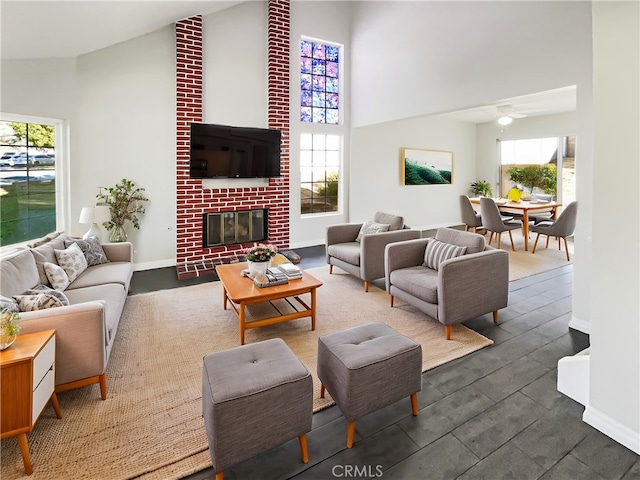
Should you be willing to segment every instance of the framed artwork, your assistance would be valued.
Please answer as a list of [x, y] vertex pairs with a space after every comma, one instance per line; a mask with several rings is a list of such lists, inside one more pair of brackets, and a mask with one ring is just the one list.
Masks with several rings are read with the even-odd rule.
[[453, 161], [454, 157], [453, 152], [436, 150], [405, 148], [401, 148], [400, 158], [401, 160], [401, 177], [403, 185], [423, 185], [452, 184], [453, 178]]

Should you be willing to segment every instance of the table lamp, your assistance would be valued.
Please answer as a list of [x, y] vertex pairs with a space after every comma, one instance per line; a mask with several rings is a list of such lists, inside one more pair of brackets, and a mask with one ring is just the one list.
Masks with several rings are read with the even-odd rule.
[[102, 234], [98, 225], [107, 222], [111, 220], [110, 208], [107, 206], [96, 206], [94, 207], [83, 207], [80, 214], [79, 223], [82, 224], [91, 224], [90, 229], [81, 237], [85, 239], [95, 235], [102, 244]]

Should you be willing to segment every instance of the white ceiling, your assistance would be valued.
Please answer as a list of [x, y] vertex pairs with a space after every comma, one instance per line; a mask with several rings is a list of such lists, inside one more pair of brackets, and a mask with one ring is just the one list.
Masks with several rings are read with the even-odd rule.
[[[126, 1], [112, 0], [95, 1], [87, 0], [42, 0], [38, 1], [22, 0], [0, 0], [0, 17], [1, 37], [0, 50], [2, 59], [22, 59], [75, 57], [146, 34], [185, 18], [198, 14], [206, 15], [242, 3], [242, 1], [198, 0], [165, 1], [161, 0]], [[574, 86], [514, 98], [502, 99], [493, 104], [442, 114], [447, 118], [473, 123], [483, 123], [497, 119], [499, 105], [510, 105], [513, 112], [527, 116], [546, 115], [576, 110], [576, 94]]]
[[188, 17], [198, 14], [207, 14], [224, 9], [243, 2], [237, 1], [194, 0], [172, 1], [120, 1], [116, 0], [94, 1], [62, 1], [52, 0], [30, 1], [26, 0], [14, 1], [2, 0], [0, 4], [1, 50], [1, 59], [19, 59], [73, 57], [84, 54], [146, 34]]

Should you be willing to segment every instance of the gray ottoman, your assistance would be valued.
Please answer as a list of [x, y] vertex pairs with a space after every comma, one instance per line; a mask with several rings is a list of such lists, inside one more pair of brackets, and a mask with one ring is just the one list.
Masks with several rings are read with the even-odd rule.
[[406, 397], [410, 396], [413, 416], [418, 415], [417, 400], [417, 392], [421, 390], [422, 354], [421, 345], [399, 333], [384, 323], [371, 323], [319, 337], [318, 346], [317, 373], [321, 383], [321, 397], [324, 397], [324, 389], [328, 390], [348, 422], [347, 449], [352, 447], [356, 419]]
[[206, 355], [203, 360], [203, 414], [212, 463], [216, 474], [216, 480], [223, 480], [223, 471], [243, 461], [292, 439], [298, 436], [304, 464], [308, 462], [306, 432], [311, 430], [313, 410], [313, 380], [308, 370], [289, 348], [281, 338], [245, 345]]

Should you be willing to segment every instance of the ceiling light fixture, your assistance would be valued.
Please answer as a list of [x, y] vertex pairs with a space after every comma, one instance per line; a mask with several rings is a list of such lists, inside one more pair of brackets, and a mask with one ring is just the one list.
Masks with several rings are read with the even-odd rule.
[[498, 119], [498, 123], [503, 126], [506, 126], [512, 123], [513, 119], [512, 117], [508, 116], [503, 116]]

